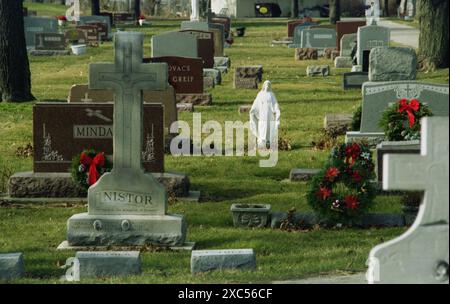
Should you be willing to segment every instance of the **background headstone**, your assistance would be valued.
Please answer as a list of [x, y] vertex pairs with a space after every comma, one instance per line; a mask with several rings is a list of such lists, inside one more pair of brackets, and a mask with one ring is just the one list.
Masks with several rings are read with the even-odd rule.
[[57, 33], [58, 29], [58, 24], [56, 18], [34, 17], [23, 17], [26, 43], [27, 47], [34, 47], [36, 43], [35, 42], [35, 33]]
[[[341, 50], [340, 45], [341, 40], [344, 35], [349, 34], [356, 34], [358, 30], [359, 27], [366, 26], [366, 21], [337, 21], [336, 26], [336, 31], [337, 45], [339, 49], [340, 50]], [[344, 56], [346, 55], [341, 55]]]
[[371, 50], [369, 60], [369, 81], [388, 81], [411, 80], [416, 80], [418, 59], [414, 49], [398, 47], [377, 47]]
[[203, 83], [203, 63], [201, 58], [170, 57], [155, 57], [144, 60], [148, 62], [166, 62], [168, 66], [168, 83], [174, 87], [176, 94], [202, 94], [204, 90]]
[[389, 47], [390, 43], [390, 28], [374, 25], [367, 25], [369, 26], [360, 27], [358, 28], [357, 37], [357, 65], [363, 65], [363, 61], [364, 51], [369, 51], [376, 47]]
[[23, 253], [11, 253], [1, 254], [0, 252], [0, 280], [8, 280], [19, 279], [23, 277], [25, 272], [24, 269]]
[[65, 39], [64, 34], [54, 33], [36, 33], [36, 36], [35, 40], [36, 44], [35, 46], [36, 50], [65, 50], [66, 48]]
[[198, 56], [203, 59], [203, 68], [214, 68], [214, 33], [209, 31], [187, 30], [181, 30], [181, 32], [185, 32], [190, 33], [198, 38]]
[[185, 57], [198, 58], [198, 38], [193, 35], [188, 33], [178, 32], [169, 32], [161, 34], [152, 36], [152, 57], [169, 57], [167, 56]]
[[256, 258], [253, 249], [230, 249], [228, 250], [196, 250], [192, 251], [191, 260], [191, 272], [194, 273], [204, 272], [213, 270], [232, 269], [256, 269]]
[[301, 35], [301, 48], [312, 48], [319, 49], [332, 48], [336, 47], [336, 31], [332, 29], [322, 28], [311, 28], [302, 30]]

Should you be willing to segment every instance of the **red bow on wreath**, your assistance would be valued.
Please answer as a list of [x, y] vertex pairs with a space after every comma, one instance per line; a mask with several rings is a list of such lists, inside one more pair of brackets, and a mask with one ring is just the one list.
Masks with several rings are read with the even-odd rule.
[[414, 127], [415, 119], [414, 111], [418, 111], [420, 107], [419, 101], [416, 99], [412, 99], [409, 104], [406, 99], [401, 99], [399, 102], [400, 106], [398, 112], [400, 113], [407, 112], [410, 128]]
[[84, 165], [85, 166], [89, 166], [88, 181], [89, 185], [91, 185], [95, 184], [100, 176], [99, 172], [97, 170], [97, 166], [99, 166], [103, 167], [105, 164], [105, 158], [104, 153], [98, 153], [94, 158], [90, 158], [86, 153], [82, 153], [80, 157], [80, 164]]

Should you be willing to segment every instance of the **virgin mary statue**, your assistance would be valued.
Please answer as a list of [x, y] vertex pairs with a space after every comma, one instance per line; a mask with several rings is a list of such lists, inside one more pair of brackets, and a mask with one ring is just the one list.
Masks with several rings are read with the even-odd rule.
[[278, 140], [278, 130], [280, 123], [280, 111], [278, 103], [274, 93], [272, 91], [270, 81], [265, 81], [262, 89], [258, 94], [254, 102], [250, 111], [250, 130], [257, 139], [259, 148], [267, 148], [268, 145], [272, 145], [273, 141]]

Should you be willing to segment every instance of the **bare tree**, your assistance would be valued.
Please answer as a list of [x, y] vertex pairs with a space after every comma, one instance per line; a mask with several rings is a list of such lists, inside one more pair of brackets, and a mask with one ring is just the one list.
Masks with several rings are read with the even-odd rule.
[[332, 24], [336, 24], [336, 22], [340, 20], [340, 15], [341, 11], [340, 10], [340, 0], [329, 0], [329, 13], [330, 23]]
[[420, 6], [418, 10], [419, 14], [420, 29], [419, 46], [419, 55], [421, 63], [424, 69], [431, 70], [438, 68], [449, 68], [449, 62], [448, 54], [449, 50], [449, 11], [449, 0], [420, 0], [418, 3]]
[[31, 77], [25, 39], [23, 16], [23, 5], [22, 1], [12, 0], [1, 0], [0, 3], [0, 100], [15, 102], [30, 101], [35, 99], [31, 92]]
[[291, 9], [291, 18], [293, 18], [297, 19], [299, 14], [299, 5], [298, 0], [292, 0]]

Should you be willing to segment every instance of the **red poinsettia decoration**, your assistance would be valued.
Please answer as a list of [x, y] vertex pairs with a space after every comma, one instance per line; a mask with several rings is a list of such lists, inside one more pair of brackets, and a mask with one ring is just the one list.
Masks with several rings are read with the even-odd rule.
[[95, 184], [100, 176], [100, 174], [97, 169], [97, 166], [102, 167], [104, 167], [105, 163], [105, 157], [103, 151], [102, 153], [98, 153], [94, 158], [89, 157], [86, 153], [83, 152], [80, 157], [80, 164], [89, 167], [88, 180], [89, 185], [91, 185]]
[[345, 202], [347, 208], [350, 209], [357, 209], [359, 205], [359, 202], [357, 197], [353, 195], [349, 195], [344, 198], [344, 202]]
[[403, 99], [399, 100], [399, 108], [397, 112], [402, 113], [406, 112], [408, 117], [410, 128], [414, 127], [415, 121], [415, 116], [414, 112], [418, 111], [420, 108], [420, 104], [418, 100], [417, 99], [413, 99], [408, 103], [407, 99]]
[[345, 149], [345, 153], [346, 159], [345, 157], [345, 162], [350, 164], [352, 165], [360, 155], [361, 151], [361, 149], [360, 147], [357, 143], [353, 143], [353, 144], [346, 147]]
[[67, 21], [67, 20], [66, 16], [62, 15], [61, 16], [57, 16], [57, 20], [63, 21]]
[[330, 197], [332, 192], [331, 189], [324, 187], [320, 187], [319, 191], [317, 192], [317, 196], [323, 200], [325, 200], [329, 197]]
[[353, 181], [358, 182], [359, 182], [363, 179], [362, 178], [359, 172], [357, 171], [353, 171], [351, 175], [351, 176], [353, 180]]
[[332, 181], [333, 180], [340, 174], [340, 171], [335, 167], [330, 167], [325, 173], [325, 177]]
[[146, 19], [145, 15], [141, 14], [138, 19], [139, 20], [145, 20]]

